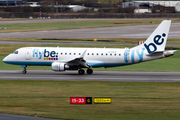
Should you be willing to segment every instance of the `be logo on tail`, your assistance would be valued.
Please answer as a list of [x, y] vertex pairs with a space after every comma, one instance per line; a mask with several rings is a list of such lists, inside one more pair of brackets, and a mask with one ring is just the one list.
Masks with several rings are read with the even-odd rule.
[[[162, 45], [164, 43], [164, 39], [166, 36], [166, 35], [164, 32], [161, 37], [161, 35], [156, 35], [153, 40], [154, 42], [155, 43], [150, 43], [147, 45], [148, 44], [144, 44], [144, 45], [147, 50], [149, 54], [153, 53], [157, 50], [157, 46], [155, 45]], [[151, 49], [149, 48], [153, 48], [153, 50]]]

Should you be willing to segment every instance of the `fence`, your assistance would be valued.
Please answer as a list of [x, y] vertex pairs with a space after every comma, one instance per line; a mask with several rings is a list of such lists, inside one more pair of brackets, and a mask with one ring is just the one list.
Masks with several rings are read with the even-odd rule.
[[[145, 13], [141, 14], [127, 13], [65, 13], [51, 14], [47, 14], [43, 13], [42, 12], [41, 17], [48, 17], [61, 19], [76, 18], [180, 18], [180, 13]], [[37, 18], [39, 17], [39, 13], [0, 13], [0, 17], [7, 18], [28, 18], [30, 17]]]

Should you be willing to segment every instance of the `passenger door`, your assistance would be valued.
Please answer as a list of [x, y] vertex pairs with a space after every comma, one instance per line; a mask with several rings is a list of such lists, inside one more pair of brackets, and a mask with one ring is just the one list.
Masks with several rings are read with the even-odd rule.
[[26, 53], [26, 60], [30, 60], [31, 58], [31, 48], [27, 48], [26, 51], [25, 55]]

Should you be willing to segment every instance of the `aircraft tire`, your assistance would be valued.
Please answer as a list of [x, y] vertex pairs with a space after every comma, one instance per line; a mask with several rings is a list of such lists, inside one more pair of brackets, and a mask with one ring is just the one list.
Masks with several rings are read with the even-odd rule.
[[86, 73], [87, 71], [87, 74], [92, 74], [93, 72], [93, 70], [91, 69], [87, 69]]
[[28, 72], [25, 70], [23, 70], [22, 73], [25, 74]]
[[80, 69], [78, 72], [78, 74], [82, 75], [86, 72], [84, 70]]

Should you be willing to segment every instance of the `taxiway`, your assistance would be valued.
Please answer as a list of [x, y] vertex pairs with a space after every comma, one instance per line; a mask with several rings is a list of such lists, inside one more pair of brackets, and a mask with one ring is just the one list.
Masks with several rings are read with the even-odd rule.
[[[134, 25], [126, 26], [110, 27], [92, 28], [73, 29], [57, 30], [51, 30], [37, 31], [19, 32], [0, 33], [1, 38], [148, 38], [149, 36], [155, 29], [159, 24], [153, 24], [149, 25]], [[169, 38], [179, 38], [180, 30], [180, 23], [173, 23], [172, 22], [170, 31], [168, 37]]]

